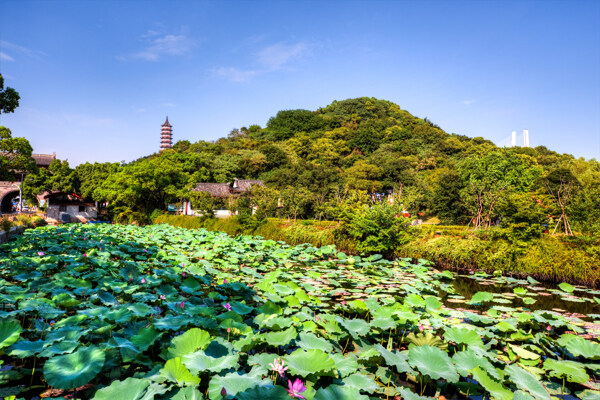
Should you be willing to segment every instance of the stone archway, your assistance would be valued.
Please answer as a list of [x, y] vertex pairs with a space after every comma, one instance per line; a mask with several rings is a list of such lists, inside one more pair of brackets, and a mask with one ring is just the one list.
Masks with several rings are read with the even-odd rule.
[[13, 212], [12, 207], [12, 201], [19, 196], [19, 191], [18, 190], [14, 191], [5, 192], [3, 196], [0, 201], [0, 211], [2, 214], [11, 213]]

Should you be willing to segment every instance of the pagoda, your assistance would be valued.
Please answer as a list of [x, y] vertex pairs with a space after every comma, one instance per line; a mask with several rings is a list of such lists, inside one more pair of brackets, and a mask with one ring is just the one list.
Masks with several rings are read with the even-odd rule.
[[168, 115], [165, 122], [162, 126], [161, 133], [161, 140], [160, 151], [162, 151], [168, 149], [172, 147], [172, 126], [169, 122], [168, 119]]

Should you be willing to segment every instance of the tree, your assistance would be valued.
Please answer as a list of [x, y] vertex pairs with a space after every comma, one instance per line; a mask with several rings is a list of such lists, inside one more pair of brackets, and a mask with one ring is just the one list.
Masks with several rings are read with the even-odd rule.
[[4, 85], [4, 79], [1, 73], [0, 76], [0, 114], [5, 113], [13, 113], [15, 109], [19, 106], [20, 95], [15, 89], [8, 87], [5, 90]]
[[275, 117], [271, 117], [267, 124], [267, 130], [272, 133], [272, 134], [276, 140], [285, 140], [291, 138], [296, 132], [311, 132], [323, 129], [327, 127], [327, 121], [320, 116], [311, 111], [300, 109], [295, 110], [287, 110], [279, 111]]
[[0, 126], [0, 180], [11, 181], [16, 180], [16, 174], [36, 171], [37, 167], [31, 156], [33, 150], [29, 142], [24, 138], [17, 137], [13, 138], [10, 130], [6, 127]]
[[364, 190], [371, 192], [381, 191], [382, 184], [379, 180], [383, 174], [383, 170], [378, 166], [370, 164], [364, 160], [356, 161], [353, 166], [345, 170], [345, 177], [346, 183], [349, 189]]
[[541, 168], [536, 164], [534, 159], [526, 155], [517, 154], [511, 150], [494, 151], [486, 156], [472, 156], [462, 161], [459, 167], [461, 178], [464, 183], [464, 187], [461, 191], [461, 198], [472, 216], [472, 222], [475, 230], [483, 227], [488, 228], [492, 225], [493, 219], [497, 217], [495, 213], [495, 208], [501, 196], [507, 192], [522, 192], [528, 190], [535, 182], [541, 174]]
[[550, 171], [542, 180], [543, 185], [547, 192], [553, 199], [560, 213], [560, 216], [552, 233], [553, 235], [560, 225], [563, 225], [565, 235], [573, 235], [567, 214], [567, 212], [574, 190], [580, 186], [580, 183], [570, 170], [565, 168], [561, 168]]

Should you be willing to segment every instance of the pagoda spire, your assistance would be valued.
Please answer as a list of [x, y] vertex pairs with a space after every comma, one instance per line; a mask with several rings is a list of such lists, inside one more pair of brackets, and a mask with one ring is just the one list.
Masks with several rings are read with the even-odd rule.
[[165, 122], [162, 126], [161, 133], [161, 140], [160, 151], [162, 151], [168, 149], [172, 147], [172, 126], [169, 122], [168, 119], [168, 115]]

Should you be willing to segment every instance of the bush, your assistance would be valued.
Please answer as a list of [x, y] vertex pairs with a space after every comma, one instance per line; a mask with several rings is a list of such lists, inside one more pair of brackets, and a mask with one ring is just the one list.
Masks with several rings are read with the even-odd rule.
[[9, 217], [4, 217], [0, 218], [0, 229], [8, 233], [9, 232], [11, 227], [14, 225], [13, 221], [11, 221]]
[[357, 251], [368, 253], [380, 253], [386, 256], [393, 256], [397, 248], [410, 240], [410, 219], [406, 218], [402, 216], [403, 211], [399, 206], [384, 203], [374, 205], [371, 207], [366, 206], [352, 210], [342, 217], [342, 223], [335, 233], [338, 238], [351, 238], [355, 243]]

